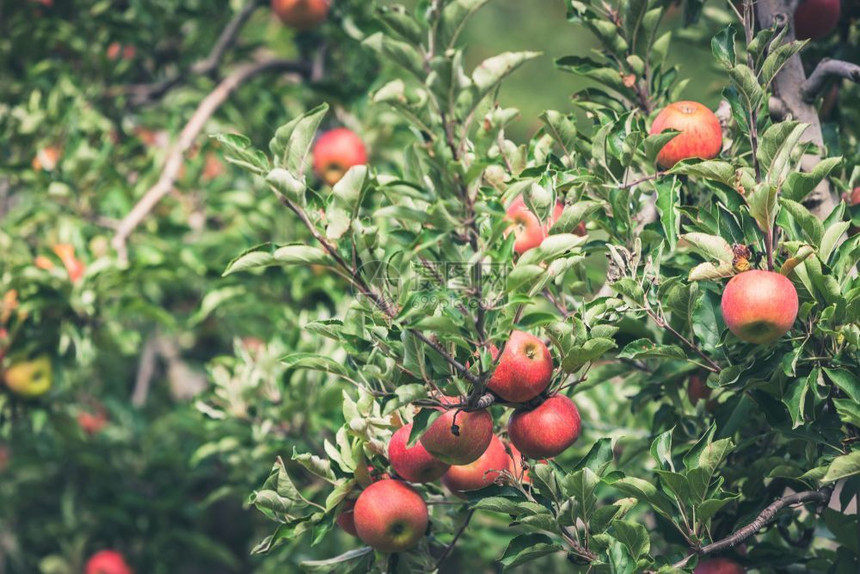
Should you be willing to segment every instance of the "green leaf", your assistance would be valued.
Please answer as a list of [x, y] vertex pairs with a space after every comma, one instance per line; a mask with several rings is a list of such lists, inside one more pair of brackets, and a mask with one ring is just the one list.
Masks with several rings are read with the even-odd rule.
[[253, 147], [250, 139], [244, 136], [236, 134], [219, 134], [212, 137], [222, 144], [225, 159], [229, 162], [255, 174], [261, 175], [268, 172], [270, 167], [268, 158], [263, 152]]
[[298, 454], [295, 446], [293, 446], [292, 460], [296, 461], [313, 474], [328, 481], [334, 482], [336, 478], [331, 467], [331, 460], [308, 453]]
[[732, 187], [735, 180], [737, 171], [733, 165], [726, 161], [716, 160], [695, 161], [687, 160], [677, 164], [666, 173], [673, 174], [679, 174], [691, 176], [718, 182]]
[[645, 358], [667, 358], [681, 360], [686, 360], [687, 356], [683, 349], [675, 345], [663, 345], [657, 344], [649, 339], [638, 339], [626, 345], [622, 351], [618, 354], [618, 358], [634, 359]]
[[799, 202], [803, 200], [811, 192], [835, 169], [842, 163], [843, 157], [825, 158], [815, 166], [812, 172], [807, 173], [799, 172], [792, 172], [788, 176], [782, 190], [782, 196], [787, 199]]
[[529, 534], [518, 536], [511, 541], [500, 560], [506, 570], [546, 555], [562, 551], [563, 547], [555, 542], [547, 536], [540, 534]]
[[684, 234], [680, 236], [681, 245], [689, 247], [710, 261], [716, 261], [732, 265], [734, 258], [734, 254], [731, 246], [726, 240], [719, 236], [696, 232]]
[[661, 181], [656, 184], [657, 196], [656, 207], [660, 216], [660, 222], [670, 250], [674, 251], [677, 244], [680, 225], [680, 219], [678, 210], [678, 206], [680, 202], [680, 183], [677, 178], [672, 178], [671, 181]]
[[845, 369], [825, 368], [823, 370], [829, 380], [835, 384], [840, 389], [850, 398], [860, 404], [860, 378], [854, 373]]
[[336, 557], [324, 560], [307, 560], [300, 563], [301, 568], [305, 571], [310, 573], [357, 574], [369, 572], [371, 569], [375, 560], [374, 550], [370, 547], [361, 547], [361, 548], [350, 550]]
[[850, 222], [844, 221], [829, 225], [822, 236], [820, 245], [818, 255], [822, 262], [828, 262], [833, 252], [850, 226]]
[[789, 59], [801, 51], [808, 41], [795, 41], [780, 45], [775, 49], [771, 49], [760, 70], [760, 81], [766, 90], [773, 79], [779, 72]]
[[625, 493], [651, 505], [656, 511], [669, 520], [673, 520], [673, 504], [669, 498], [663, 493], [658, 491], [652, 483], [635, 477], [625, 477], [613, 483], [613, 487]]
[[800, 203], [790, 200], [784, 198], [780, 198], [780, 203], [791, 216], [801, 229], [809, 242], [815, 247], [819, 246], [824, 233], [824, 227], [820, 220], [816, 217], [804, 206]]
[[289, 122], [278, 129], [269, 144], [270, 150], [274, 157], [277, 167], [283, 167], [297, 179], [301, 179], [305, 169], [308, 156], [316, 133], [329, 108], [328, 104], [324, 103]]
[[688, 281], [710, 281], [733, 276], [735, 273], [732, 263], [720, 263], [718, 266], [710, 262], [706, 262], [698, 265], [691, 270], [688, 276]]
[[825, 484], [860, 474], [860, 451], [853, 451], [846, 455], [840, 456], [833, 460], [821, 482]]
[[738, 64], [727, 71], [733, 83], [744, 99], [744, 108], [748, 112], [759, 107], [763, 101], [764, 93], [760, 85], [756, 76], [750, 68], [743, 64]]
[[585, 200], [586, 201], [579, 201], [573, 204], [565, 205], [561, 216], [551, 229], [551, 234], [566, 233], [572, 233], [580, 223], [587, 220], [589, 216], [603, 208], [602, 204], [597, 202]]
[[735, 37], [737, 32], [733, 26], [729, 25], [712, 38], [711, 43], [712, 52], [715, 58], [720, 65], [727, 70], [736, 65]]
[[279, 264], [291, 265], [300, 264], [324, 264], [328, 262], [328, 254], [320, 248], [312, 246], [299, 244], [281, 246], [273, 252], [273, 257], [274, 263]]
[[289, 368], [294, 369], [307, 369], [330, 373], [338, 375], [346, 375], [346, 369], [342, 364], [329, 357], [312, 353], [295, 353], [281, 358], [281, 362]]
[[733, 501], [736, 497], [731, 497], [723, 499], [708, 499], [697, 505], [696, 517], [700, 523], [705, 523], [718, 513], [726, 504]]
[[441, 16], [437, 30], [437, 36], [439, 45], [450, 48], [454, 45], [468, 20], [476, 11], [486, 4], [488, 0], [454, 0], [445, 3]]
[[443, 414], [440, 410], [434, 409], [422, 408], [415, 416], [413, 420], [413, 424], [407, 444], [410, 449], [416, 444], [427, 429], [431, 426], [433, 422]]
[[750, 214], [756, 221], [763, 232], [768, 233], [772, 232], [774, 224], [776, 218], [777, 206], [778, 187], [773, 184], [764, 183], [757, 186], [748, 197], [748, 202]]
[[517, 517], [520, 513], [519, 503], [517, 500], [505, 497], [495, 496], [492, 496], [480, 499], [475, 502], [472, 507], [477, 510], [484, 510], [506, 514]]
[[307, 187], [304, 178], [298, 179], [287, 170], [283, 168], [275, 168], [267, 174], [265, 180], [277, 192], [295, 202], [301, 203]]
[[672, 460], [672, 439], [674, 428], [662, 433], [655, 438], [651, 445], [650, 450], [652, 457], [663, 469], [674, 471], [674, 464]]
[[472, 74], [472, 79], [477, 90], [473, 106], [477, 105], [480, 100], [498, 86], [503, 79], [514, 71], [524, 63], [541, 55], [539, 52], [508, 52], [486, 59], [476, 67]]
[[605, 353], [617, 346], [613, 339], [596, 338], [587, 341], [582, 345], [563, 350], [564, 356], [562, 363], [562, 368], [568, 373], [572, 373], [576, 371], [587, 363], [598, 359]]
[[[575, 117], [566, 115], [554, 110], [548, 110], [539, 116], [546, 126], [545, 130], [561, 148], [565, 156], [572, 161], [578, 136], [575, 121]], [[571, 228], [566, 231], [572, 231]]]
[[378, 54], [383, 58], [396, 64], [411, 74], [420, 81], [424, 81], [425, 72], [423, 66], [423, 60], [415, 47], [408, 43], [396, 40], [385, 35], [381, 31], [364, 39], [363, 44]]
[[648, 554], [650, 550], [650, 541], [648, 531], [644, 525], [637, 522], [621, 520], [617, 520], [611, 524], [615, 532], [615, 538], [627, 547], [634, 559], [637, 560], [642, 556]]
[[757, 157], [762, 171], [766, 176], [766, 181], [775, 186], [780, 186], [787, 176], [790, 163], [791, 155], [809, 124], [790, 121], [776, 123], [767, 129], [761, 137]]
[[326, 230], [327, 239], [335, 240], [340, 239], [350, 228], [352, 220], [356, 217], [368, 177], [368, 168], [364, 165], [352, 166], [333, 187], [331, 199], [326, 211], [326, 219], [328, 223]]

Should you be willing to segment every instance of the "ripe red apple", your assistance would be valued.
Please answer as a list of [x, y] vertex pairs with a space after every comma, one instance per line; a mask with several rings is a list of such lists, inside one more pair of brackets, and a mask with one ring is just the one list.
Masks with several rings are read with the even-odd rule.
[[836, 28], [839, 22], [841, 9], [840, 0], [803, 0], [796, 8], [794, 17], [795, 35], [798, 40], [817, 40], [822, 39], [831, 34]]
[[695, 405], [701, 400], [708, 400], [712, 394], [712, 389], [707, 386], [705, 377], [699, 374], [693, 374], [688, 381], [687, 393], [691, 403]]
[[318, 177], [331, 186], [335, 185], [352, 166], [367, 164], [367, 153], [364, 143], [357, 134], [346, 128], [336, 128], [321, 135], [313, 146], [313, 168]]
[[354, 510], [354, 521], [358, 537], [366, 544], [381, 552], [399, 552], [415, 546], [425, 534], [429, 520], [428, 509], [420, 494], [407, 484], [397, 480], [383, 480], [372, 484], [361, 493], [356, 502]]
[[467, 465], [451, 466], [442, 478], [442, 482], [451, 492], [460, 497], [465, 498], [464, 492], [481, 489], [495, 482], [501, 475], [501, 471], [511, 471], [512, 461], [504, 445], [498, 437], [493, 436], [487, 449], [478, 459]]
[[563, 203], [558, 201], [548, 222], [544, 223], [527, 207], [523, 196], [519, 196], [507, 207], [506, 218], [513, 223], [512, 228], [515, 235], [514, 251], [520, 255], [531, 249], [539, 246], [548, 235], [549, 230], [560, 217], [563, 211]]
[[103, 550], [93, 555], [88, 561], [85, 568], [85, 574], [133, 574], [132, 570], [126, 563], [122, 554], [112, 550]]
[[108, 423], [108, 418], [103, 409], [97, 409], [96, 412], [82, 412], [77, 415], [77, 420], [80, 427], [87, 435], [94, 435], [101, 431]]
[[429, 453], [419, 441], [411, 448], [406, 447], [413, 425], [409, 424], [397, 430], [393, 435], [388, 445], [388, 457], [394, 471], [402, 478], [410, 482], [421, 483], [429, 482], [439, 479], [448, 469], [450, 465], [441, 461]]
[[[489, 380], [487, 388], [508, 402], [525, 402], [534, 398], [546, 389], [551, 380], [553, 371], [553, 359], [547, 347], [538, 337], [519, 330], [512, 332], [494, 372]], [[494, 360], [498, 352], [493, 352]]]
[[738, 274], [731, 279], [723, 292], [721, 306], [723, 317], [730, 331], [743, 341], [760, 344], [770, 343], [780, 338], [790, 330], [797, 316], [799, 304], [797, 292], [791, 281], [781, 274], [775, 272], [759, 270], [752, 270]]
[[[420, 442], [429, 453], [445, 463], [455, 465], [463, 465], [468, 464], [476, 460], [482, 455], [489, 445], [493, 436], [493, 422], [492, 417], [488, 411], [482, 410], [471, 412], [462, 411], [455, 409], [447, 409], [441, 416], [437, 418], [421, 437]], [[441, 402], [448, 404], [458, 403], [461, 399], [454, 397], [441, 397]], [[455, 423], [457, 434], [453, 433]]]
[[661, 111], [653, 122], [650, 132], [651, 135], [659, 134], [668, 129], [672, 129], [681, 132], [664, 146], [657, 156], [657, 165], [668, 170], [681, 160], [692, 158], [711, 159], [719, 155], [722, 147], [722, 129], [718, 118], [711, 110], [699, 103], [691, 101], [682, 101], [670, 104]]
[[579, 437], [581, 430], [581, 421], [579, 412], [572, 400], [563, 395], [554, 395], [532, 410], [519, 409], [514, 412], [509, 421], [508, 432], [511, 442], [525, 456], [536, 459], [555, 457], [572, 445]]
[[355, 525], [355, 518], [354, 509], [357, 501], [351, 499], [344, 502], [344, 504], [340, 513], [336, 518], [336, 522], [341, 529], [353, 536], [357, 536]]
[[330, 0], [272, 0], [271, 5], [272, 9], [282, 22], [288, 26], [300, 30], [306, 30], [314, 28], [323, 23], [327, 17], [330, 5]]
[[743, 574], [747, 571], [737, 563], [726, 558], [714, 558], [701, 561], [694, 570], [694, 574]]

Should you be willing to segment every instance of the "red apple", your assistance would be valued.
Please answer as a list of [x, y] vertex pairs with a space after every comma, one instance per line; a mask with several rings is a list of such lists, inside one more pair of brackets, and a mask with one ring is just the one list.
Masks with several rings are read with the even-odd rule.
[[111, 550], [103, 550], [93, 555], [88, 561], [85, 568], [85, 574], [133, 574], [132, 570], [126, 563], [123, 555], [118, 552]]
[[560, 217], [563, 211], [563, 203], [557, 202], [550, 219], [544, 224], [539, 219], [527, 206], [523, 196], [519, 196], [507, 207], [506, 218], [514, 224], [512, 228], [515, 235], [514, 249], [516, 253], [522, 254], [529, 250], [539, 246], [548, 235], [549, 230]]
[[[429, 453], [445, 463], [455, 465], [463, 465], [468, 464], [476, 460], [482, 455], [489, 445], [493, 436], [493, 421], [489, 411], [483, 410], [468, 412], [456, 409], [446, 409], [442, 415], [436, 419], [421, 437], [420, 442]], [[446, 404], [460, 403], [460, 398], [450, 397], [442, 397], [441, 401]], [[456, 434], [453, 430], [456, 424]]]
[[726, 558], [715, 558], [701, 561], [694, 570], [694, 574], [743, 574], [747, 571], [741, 566], [735, 562]]
[[394, 471], [402, 478], [410, 482], [421, 483], [429, 482], [439, 479], [448, 469], [450, 465], [443, 462], [431, 455], [420, 442], [411, 448], [406, 447], [413, 425], [409, 424], [397, 430], [393, 435], [388, 445], [388, 457]]
[[803, 0], [797, 7], [794, 14], [795, 35], [798, 40], [817, 40], [822, 39], [831, 34], [836, 28], [839, 22], [841, 9], [840, 0]]
[[763, 344], [774, 342], [789, 331], [797, 317], [799, 304], [797, 292], [791, 281], [781, 274], [775, 272], [759, 270], [752, 270], [738, 274], [731, 279], [723, 292], [721, 306], [723, 317], [730, 331], [745, 342]]
[[579, 412], [572, 400], [563, 395], [554, 395], [532, 410], [519, 409], [514, 412], [509, 421], [508, 432], [512, 444], [525, 456], [536, 459], [555, 457], [572, 445], [579, 437], [581, 430], [581, 421]]
[[405, 482], [394, 480], [383, 480], [372, 484], [361, 493], [356, 502], [354, 510], [354, 522], [358, 537], [366, 544], [377, 550], [384, 552], [398, 552], [406, 550], [416, 545], [424, 535], [429, 521], [428, 509], [420, 494]]
[[712, 394], [712, 389], [707, 386], [705, 377], [699, 374], [693, 374], [688, 381], [687, 393], [691, 403], [695, 405], [701, 400], [706, 400], [710, 398]]
[[352, 166], [367, 164], [367, 153], [364, 143], [357, 134], [347, 128], [338, 128], [328, 131], [319, 137], [313, 147], [313, 168], [318, 177], [331, 186], [335, 185]]
[[668, 129], [672, 129], [681, 132], [664, 146], [657, 156], [657, 164], [664, 169], [670, 169], [681, 160], [692, 158], [711, 159], [719, 155], [722, 147], [722, 129], [718, 118], [712, 111], [700, 103], [689, 101], [683, 101], [669, 104], [657, 116], [653, 123], [650, 131], [651, 135], [659, 134]]
[[[551, 380], [553, 371], [553, 360], [547, 346], [537, 337], [522, 331], [512, 331], [496, 367], [486, 387], [508, 402], [526, 402], [536, 397], [547, 388]], [[498, 352], [493, 352], [494, 359]]]
[[481, 489], [494, 483], [501, 475], [501, 471], [510, 471], [512, 463], [511, 457], [498, 437], [493, 436], [489, 446], [483, 454], [475, 461], [467, 465], [451, 466], [442, 478], [442, 482], [451, 492], [460, 497], [465, 498], [464, 492]]
[[86, 434], [91, 435], [97, 434], [99, 432], [107, 425], [108, 418], [104, 410], [98, 409], [95, 413], [87, 412], [82, 412], [78, 414], [77, 419], [79, 426]]
[[282, 22], [288, 26], [300, 30], [306, 30], [314, 28], [323, 23], [327, 17], [330, 5], [330, 0], [272, 0], [271, 5], [272, 9]]
[[356, 500], [346, 500], [344, 503], [340, 513], [336, 518], [336, 522], [341, 529], [353, 536], [357, 536], [355, 525], [355, 520], [354, 509], [356, 504]]

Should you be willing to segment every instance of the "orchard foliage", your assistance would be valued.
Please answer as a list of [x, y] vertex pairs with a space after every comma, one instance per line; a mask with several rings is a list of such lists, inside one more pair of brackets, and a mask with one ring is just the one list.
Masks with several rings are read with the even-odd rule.
[[[4, 374], [30, 364], [50, 365], [51, 388], [0, 392], [0, 474], [11, 446], [11, 471], [0, 483], [0, 530], [17, 542], [10, 550], [0, 543], [0, 570], [73, 573], [98, 549], [120, 548], [138, 572], [205, 571], [411, 572], [504, 570], [607, 572], [688, 572], [718, 555], [753, 571], [857, 572], [860, 487], [860, 234], [860, 208], [845, 200], [860, 183], [858, 86], [815, 73], [824, 57], [860, 62], [858, 9], [849, 3], [835, 35], [811, 43], [798, 41], [782, 0], [732, 3], [568, 0], [555, 34], [591, 34], [593, 49], [555, 59], [557, 81], [577, 80], [569, 107], [527, 118], [505, 103], [505, 86], [548, 55], [515, 50], [476, 59], [463, 37], [488, 9], [488, 0], [421, 0], [405, 5], [335, 0], [321, 26], [292, 32], [275, 19], [267, 2], [196, 2], [20, 2], [3, 12], [1, 50], [12, 80], [0, 87], [2, 258], [0, 262], [0, 352]], [[429, 510], [428, 528], [395, 553], [364, 525], [355, 539], [344, 532], [384, 504], [355, 503], [372, 484], [375, 498], [397, 479], [388, 443], [407, 424], [406, 451], [434, 433], [467, 440], [489, 416], [505, 448], [505, 467], [480, 474], [486, 488], [454, 494], [452, 478], [412, 485]], [[677, 54], [692, 45], [708, 46], [717, 83], [712, 100], [723, 131], [720, 154], [659, 167], [656, 156], [679, 132], [652, 129], [657, 113], [700, 88]], [[721, 297], [730, 278], [756, 269], [783, 274], [796, 292], [800, 307], [788, 333], [767, 344], [746, 343], [728, 329]], [[514, 332], [529, 332], [547, 345], [554, 366], [539, 397], [508, 403], [489, 387]], [[543, 423], [542, 445], [561, 444], [562, 453], [550, 459], [522, 457], [509, 423], [562, 400], [574, 403], [577, 425]], [[322, 134], [346, 126], [367, 145], [368, 160], [321, 167]], [[207, 137], [185, 137], [207, 100], [227, 90], [229, 97], [204, 120]], [[165, 181], [164, 192], [138, 222], [128, 218]], [[524, 141], [511, 134], [521, 120], [538, 120], [540, 127]], [[215, 52], [232, 24], [245, 31]], [[408, 511], [422, 504], [396, 483]], [[237, 499], [259, 510], [237, 519]], [[514, 248], [525, 232], [536, 246]]]

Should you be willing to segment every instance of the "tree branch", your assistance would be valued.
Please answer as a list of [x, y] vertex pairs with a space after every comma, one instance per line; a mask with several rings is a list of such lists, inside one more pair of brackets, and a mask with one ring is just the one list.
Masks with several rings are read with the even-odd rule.
[[455, 534], [451, 542], [445, 549], [439, 558], [436, 563], [436, 567], [438, 570], [441, 565], [448, 557], [453, 550], [457, 542], [468, 526], [475, 512], [475, 509], [470, 509], [467, 514], [462, 525]]
[[187, 81], [191, 75], [212, 75], [219, 67], [225, 55], [235, 42], [242, 28], [256, 9], [263, 4], [265, 0], [248, 0], [244, 7], [230, 20], [222, 32], [206, 58], [193, 64], [188, 71], [177, 74], [170, 78], [149, 84], [139, 84], [121, 87], [117, 91], [131, 96], [131, 105], [139, 106], [156, 101], [162, 97], [173, 88]]
[[265, 72], [294, 72], [307, 75], [308, 71], [306, 63], [289, 60], [272, 59], [244, 65], [238, 68], [229, 75], [208, 95], [201, 102], [193, 115], [182, 131], [178, 139], [169, 152], [159, 179], [144, 195], [129, 213], [120, 221], [112, 243], [122, 261], [127, 261], [127, 239], [134, 230], [146, 217], [165, 195], [171, 191], [182, 166], [184, 155], [193, 144], [208, 120], [238, 87], [255, 76]]
[[806, 491], [779, 498], [767, 507], [749, 524], [723, 539], [705, 546], [673, 565], [677, 568], [683, 568], [695, 555], [705, 555], [722, 551], [737, 545], [756, 534], [769, 523], [773, 521], [778, 512], [785, 508], [795, 505], [813, 502], [823, 505], [829, 502], [832, 492], [832, 486], [819, 491]]
[[850, 80], [856, 83], [860, 83], [860, 66], [849, 62], [824, 58], [826, 59], [821, 60], [813, 72], [803, 85], [801, 89], [804, 101], [811, 105], [824, 89], [829, 78], [834, 77], [846, 79]]

